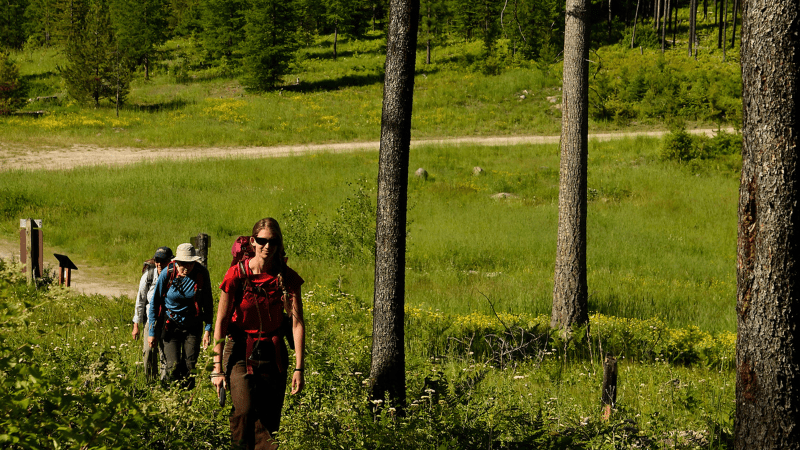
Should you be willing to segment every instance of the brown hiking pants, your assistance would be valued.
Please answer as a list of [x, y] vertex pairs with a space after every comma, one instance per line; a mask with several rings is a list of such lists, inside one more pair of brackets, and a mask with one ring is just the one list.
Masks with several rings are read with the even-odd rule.
[[[224, 350], [224, 358], [229, 375], [229, 387], [233, 406], [230, 421], [233, 448], [248, 450], [273, 450], [278, 448], [278, 444], [273, 435], [279, 430], [281, 410], [283, 405], [287, 379], [287, 371], [280, 372], [276, 363], [272, 361], [254, 365], [252, 374], [247, 374], [247, 367], [245, 361], [245, 339], [234, 340], [229, 337]], [[284, 360], [283, 367], [287, 367], [288, 353], [282, 339], [280, 353]], [[274, 355], [274, 349], [264, 353]], [[268, 341], [264, 341], [266, 345], [273, 345]]]

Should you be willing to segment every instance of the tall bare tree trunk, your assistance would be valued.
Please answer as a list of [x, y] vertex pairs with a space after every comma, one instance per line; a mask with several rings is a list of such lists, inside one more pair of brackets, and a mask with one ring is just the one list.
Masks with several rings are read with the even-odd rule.
[[740, 187], [737, 262], [737, 315], [738, 319], [736, 391], [735, 441], [734, 448], [738, 450], [771, 450], [800, 448], [800, 319], [800, 157], [798, 153], [800, 76], [800, 5], [797, 0], [748, 0], [744, 2], [741, 47], [741, 61], [743, 85], [743, 162]]
[[589, 25], [587, 11], [587, 0], [567, 0], [566, 5], [563, 81], [563, 97], [559, 194], [559, 216], [551, 327], [568, 330], [572, 325], [588, 324], [588, 291], [586, 273], [587, 166], [588, 144], [588, 71]]
[[337, 54], [338, 34], [338, 21], [335, 25], [334, 34], [333, 51], [333, 55], [335, 61], [337, 58]]
[[661, 14], [661, 5], [663, 0], [656, 0], [656, 2], [654, 6], [655, 10], [654, 11], [654, 19], [653, 28], [658, 31], [659, 26], [659, 22]]
[[638, 15], [640, 3], [640, 0], [637, 0], [637, 3], [635, 15], [633, 23], [633, 27], [631, 41], [631, 49], [635, 48], [634, 47], [635, 38], [636, 32], [636, 27], [638, 19]]
[[384, 399], [386, 393], [401, 407], [405, 402], [404, 301], [408, 169], [419, 10], [419, 0], [391, 0], [385, 71], [385, 80], [381, 127], [376, 228], [376, 245], [372, 356], [370, 378], [370, 387], [373, 398]]
[[664, 13], [662, 22], [661, 35], [661, 47], [662, 55], [665, 51], [666, 39], [666, 29], [667, 19], [669, 16], [669, 0], [664, 0]]
[[689, 19], [689, 37], [688, 50], [690, 58], [693, 54], [693, 48], [695, 41], [696, 24], [696, 20], [697, 0], [690, 0], [690, 5], [689, 12], [690, 16]]
[[717, 14], [718, 37], [718, 49], [722, 49], [723, 41], [723, 27], [724, 15], [723, 8], [724, 8], [723, 4], [724, 0], [719, 0], [719, 4], [716, 10]]
[[726, 61], [727, 39], [727, 12], [728, 0], [723, 0], [722, 29], [722, 43], [723, 57], [723, 61]]
[[739, 4], [738, 0], [734, 0], [733, 9], [733, 25], [731, 43], [732, 50], [735, 46], [736, 35], [737, 17], [738, 12]]

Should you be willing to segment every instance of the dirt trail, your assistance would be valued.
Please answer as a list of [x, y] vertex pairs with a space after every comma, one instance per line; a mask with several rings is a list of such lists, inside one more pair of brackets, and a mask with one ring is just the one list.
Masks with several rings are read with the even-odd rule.
[[[374, 142], [258, 147], [162, 148], [105, 148], [77, 144], [69, 149], [49, 150], [43, 149], [31, 150], [0, 143], [0, 171], [20, 169], [25, 170], [53, 170], [70, 169], [83, 166], [115, 166], [166, 159], [177, 160], [217, 158], [260, 158], [299, 155], [322, 152], [343, 153], [361, 151], [378, 151], [380, 142]], [[122, 281], [128, 278], [103, 267], [92, 267], [74, 255], [68, 255], [80, 270], [72, 272], [72, 288], [79, 292], [112, 296], [127, 295], [132, 298], [136, 295], [138, 285]], [[412, 141], [412, 147], [427, 145], [458, 145], [463, 144], [501, 146], [505, 145], [558, 143], [560, 136], [504, 136], [500, 137], [469, 137]], [[590, 139], [601, 141], [640, 136], [659, 137], [665, 135], [665, 131], [590, 134]], [[2, 235], [0, 239], [0, 259], [19, 258], [19, 242], [16, 236], [9, 238]], [[48, 246], [45, 234], [44, 266], [58, 268], [54, 253], [65, 253], [59, 249]], [[689, 130], [693, 134], [713, 135], [716, 130], [710, 129]], [[724, 130], [732, 133], [732, 128]]]
[[[271, 147], [217, 147], [195, 148], [133, 148], [129, 147], [109, 148], [77, 144], [67, 149], [40, 149], [32, 150], [0, 142], [0, 171], [20, 169], [27, 170], [55, 170], [70, 169], [82, 166], [116, 166], [156, 160], [183, 160], [217, 158], [260, 158], [299, 155], [324, 152], [339, 153], [362, 151], [378, 151], [379, 141], [370, 142], [275, 146]], [[456, 145], [465, 144], [498, 146], [524, 144], [539, 144], [558, 143], [560, 136], [502, 136], [500, 137], [471, 137], [419, 140], [412, 141], [412, 147], [427, 145]], [[591, 134], [589, 139], [603, 141], [640, 136], [660, 137], [668, 132], [662, 131], [644, 131], [638, 132]], [[712, 129], [698, 129], [688, 131], [693, 134], [711, 135], [716, 131]]]
[[[110, 297], [117, 297], [125, 294], [132, 299], [137, 295], [138, 286], [134, 283], [128, 283], [121, 281], [125, 278], [104, 267], [92, 267], [82, 260], [71, 255], [67, 255], [75, 264], [78, 269], [71, 272], [71, 289], [87, 294], [98, 294]], [[20, 241], [6, 240], [3, 236], [0, 240], [0, 258], [7, 260], [12, 259], [18, 262], [20, 254]], [[58, 263], [53, 253], [65, 254], [62, 250], [49, 246], [47, 242], [47, 236], [45, 231], [44, 238], [44, 267], [58, 270]], [[131, 303], [131, 317], [133, 314], [133, 307]]]

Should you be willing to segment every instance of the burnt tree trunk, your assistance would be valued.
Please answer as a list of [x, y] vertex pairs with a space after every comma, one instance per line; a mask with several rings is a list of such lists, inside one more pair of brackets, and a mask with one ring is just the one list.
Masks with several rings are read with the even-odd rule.
[[737, 320], [735, 448], [739, 450], [800, 449], [800, 335], [800, 208], [800, 173], [798, 166], [798, 136], [800, 132], [800, 115], [798, 111], [798, 97], [800, 66], [800, 6], [796, 0], [748, 0], [744, 2], [741, 36], [741, 60], [743, 84], [743, 159], [738, 210], [737, 281]]
[[387, 393], [398, 406], [405, 404], [404, 300], [408, 169], [419, 10], [419, 0], [391, 0], [386, 60], [379, 163], [376, 232], [375, 279], [372, 355], [370, 378], [371, 395], [377, 399], [384, 399]]
[[573, 325], [588, 324], [588, 292], [586, 274], [587, 165], [588, 145], [588, 67], [589, 25], [587, 13], [587, 0], [567, 0], [565, 30], [563, 82], [563, 97], [559, 194], [559, 216], [551, 327], [568, 329]]

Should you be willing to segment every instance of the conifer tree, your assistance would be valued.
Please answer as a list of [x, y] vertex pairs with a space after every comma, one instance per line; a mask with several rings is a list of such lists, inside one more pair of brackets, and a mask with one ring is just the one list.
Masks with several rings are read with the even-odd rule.
[[25, 86], [20, 78], [18, 68], [7, 53], [0, 52], [0, 115], [6, 115], [14, 112], [25, 104], [26, 92]]
[[25, 12], [26, 25], [28, 28], [29, 40], [32, 39], [38, 45], [49, 47], [53, 42], [54, 33], [58, 17], [57, 0], [31, 0]]
[[165, 0], [112, 0], [111, 7], [111, 17], [119, 50], [124, 56], [124, 60], [136, 65], [144, 66], [145, 79], [149, 79], [150, 68], [154, 59], [156, 46], [160, 45], [166, 38], [166, 16], [167, 6]]
[[202, 23], [203, 29], [201, 37], [203, 45], [212, 60], [219, 60], [223, 58], [230, 62], [238, 62], [241, 57], [240, 47], [245, 37], [244, 27], [246, 23], [245, 15], [248, 10], [248, 2], [244, 0], [204, 0], [202, 4]]
[[120, 60], [109, 14], [109, 8], [106, 0], [86, 0], [86, 15], [82, 19], [83, 27], [77, 29], [65, 48], [67, 65], [59, 68], [70, 96], [80, 101], [91, 102], [97, 107], [102, 98], [123, 102], [129, 88], [129, 76], [121, 76], [118, 64]]
[[25, 24], [23, 17], [28, 4], [28, 0], [0, 0], [0, 48], [15, 49], [21, 48], [26, 41], [27, 36]]
[[280, 81], [282, 76], [286, 73], [299, 45], [297, 26], [297, 15], [292, 2], [277, 0], [254, 0], [251, 8], [247, 14], [247, 22], [245, 26], [246, 39], [243, 45], [243, 67], [245, 75], [242, 80], [243, 84], [251, 89], [262, 91], [274, 88]]

